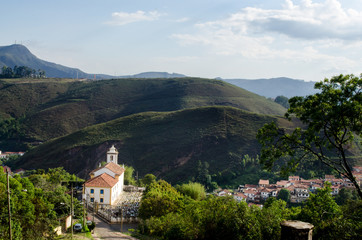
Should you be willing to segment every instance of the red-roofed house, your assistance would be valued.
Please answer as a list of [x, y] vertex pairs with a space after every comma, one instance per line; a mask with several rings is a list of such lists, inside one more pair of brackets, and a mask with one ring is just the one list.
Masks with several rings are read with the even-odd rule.
[[282, 188], [286, 188], [290, 186], [291, 185], [288, 181], [284, 180], [280, 180], [282, 181], [277, 181], [276, 185], [278, 186], [276, 187]]
[[300, 181], [300, 177], [298, 176], [289, 176], [288, 179], [288, 181]]
[[254, 201], [257, 193], [257, 191], [252, 189], [246, 189], [245, 191], [244, 189], [244, 194], [247, 196], [249, 201]]
[[264, 188], [260, 189], [261, 198], [266, 199], [270, 197], [271, 193], [273, 190], [267, 188]]
[[114, 146], [112, 146], [107, 153], [107, 164], [94, 170], [90, 174], [91, 178], [85, 182], [85, 190], [86, 200], [89, 202], [97, 202], [101, 204], [106, 204], [113, 205], [120, 196], [123, 191], [124, 183], [124, 173], [125, 169], [118, 164], [118, 153]]
[[233, 197], [236, 201], [240, 202], [242, 201], [246, 201], [247, 197], [245, 194], [238, 192], [234, 194]]
[[267, 187], [269, 184], [269, 180], [265, 180], [261, 179], [259, 181], [259, 185], [258, 183], [259, 187]]
[[217, 195], [220, 196], [225, 196], [232, 195], [230, 191], [226, 189], [222, 189], [220, 192], [219, 191]]
[[339, 192], [342, 186], [336, 185], [332, 186], [331, 187], [332, 191], [331, 194], [333, 195], [337, 195]]

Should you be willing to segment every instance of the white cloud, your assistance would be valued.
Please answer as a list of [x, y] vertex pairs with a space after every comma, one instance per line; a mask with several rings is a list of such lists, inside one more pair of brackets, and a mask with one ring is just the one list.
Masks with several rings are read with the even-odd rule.
[[249, 21], [245, 22], [250, 30], [260, 33], [269, 32], [274, 32], [286, 35], [292, 38], [313, 39], [331, 39], [354, 40], [362, 40], [362, 13], [352, 9], [344, 9], [338, 0], [327, 0], [322, 3], [314, 3], [310, 0], [304, 0], [298, 5], [294, 5], [291, 0], [287, 0], [286, 3], [282, 9], [274, 10], [268, 10], [253, 8], [247, 8], [238, 14], [248, 17]]
[[[284, 5], [279, 9], [265, 9], [248, 7], [243, 9], [239, 12], [232, 14], [228, 18], [224, 19], [196, 24], [194, 33], [180, 34], [175, 34], [171, 37], [178, 40], [181, 45], [188, 45], [195, 44], [207, 47], [207, 51], [222, 55], [240, 55], [247, 58], [268, 59], [276, 58], [293, 59], [299, 59], [301, 55], [307, 59], [326, 59], [327, 55], [332, 55], [327, 59], [334, 59], [332, 51], [326, 55], [326, 49], [331, 50], [345, 48], [349, 45], [357, 45], [360, 50], [362, 43], [362, 12], [350, 9], [344, 9], [337, 0], [327, 0], [321, 3], [315, 3], [311, 0], [301, 0], [298, 5], [291, 0], [286, 0]], [[314, 50], [305, 52], [306, 48]], [[349, 59], [348, 63], [352, 63]]]
[[[361, 59], [359, 55], [362, 49], [362, 11], [343, 8], [339, 1], [335, 0], [316, 1], [310, 0], [285, 0], [284, 4], [278, 9], [267, 9], [248, 7], [229, 15], [227, 18], [195, 24], [193, 29], [188, 32], [175, 34], [171, 37], [177, 40], [179, 44], [185, 47], [192, 45], [198, 46], [203, 52], [205, 58], [214, 58], [215, 54], [224, 59], [233, 59], [237, 62], [243, 62], [245, 66], [255, 64], [263, 64], [263, 74], [279, 72], [281, 76], [285, 73], [291, 73], [295, 75], [305, 76], [309, 75], [309, 79], [316, 79], [330, 75], [328, 74], [349, 73], [359, 71]], [[266, 70], [269, 66], [274, 66]], [[254, 69], [249, 71], [259, 71]]]
[[107, 23], [107, 24], [112, 25], [124, 25], [135, 22], [146, 21], [152, 21], [156, 20], [161, 16], [163, 15], [156, 11], [145, 12], [140, 10], [132, 13], [122, 12], [116, 12], [112, 13], [112, 20], [108, 22]]

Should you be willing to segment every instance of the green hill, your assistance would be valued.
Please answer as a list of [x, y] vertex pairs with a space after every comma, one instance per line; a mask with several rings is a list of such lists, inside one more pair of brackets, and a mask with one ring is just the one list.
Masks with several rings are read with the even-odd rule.
[[215, 105], [232, 106], [251, 112], [262, 114], [282, 115], [285, 111], [283, 107], [267, 99], [227, 83], [216, 80], [193, 78], [176, 78], [174, 79], [119, 79], [96, 81], [80, 81], [61, 79], [52, 79], [30, 80], [25, 79], [0, 81], [0, 121], [7, 119], [15, 119], [22, 133], [19, 141], [19, 133], [4, 139], [0, 145], [1, 148], [15, 145], [10, 143], [11, 138], [15, 138], [15, 142], [42, 142], [53, 138], [67, 135], [88, 126], [108, 121], [132, 114], [150, 111], [172, 111], [189, 108]]
[[119, 163], [133, 166], [140, 175], [151, 173], [173, 182], [185, 181], [197, 175], [196, 168], [198, 161], [210, 163], [210, 173], [217, 173], [231, 167], [233, 160], [242, 158], [246, 154], [256, 156], [260, 150], [255, 137], [257, 131], [264, 123], [272, 121], [274, 117], [252, 113], [231, 107], [203, 107], [170, 112], [151, 112], [136, 114], [86, 128], [64, 137], [53, 140], [39, 146], [25, 155], [16, 165], [25, 169], [54, 167], [63, 166], [68, 171], [84, 177], [101, 162], [105, 160], [105, 153], [113, 143], [119, 151]]

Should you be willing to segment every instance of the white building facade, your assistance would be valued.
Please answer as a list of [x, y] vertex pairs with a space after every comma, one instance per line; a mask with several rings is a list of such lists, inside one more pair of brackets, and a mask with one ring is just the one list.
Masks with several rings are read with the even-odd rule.
[[107, 164], [94, 170], [90, 174], [91, 178], [85, 182], [84, 187], [84, 196], [87, 202], [112, 205], [118, 200], [123, 191], [124, 183], [124, 173], [125, 169], [118, 164], [118, 152], [113, 145], [112, 146], [107, 153]]

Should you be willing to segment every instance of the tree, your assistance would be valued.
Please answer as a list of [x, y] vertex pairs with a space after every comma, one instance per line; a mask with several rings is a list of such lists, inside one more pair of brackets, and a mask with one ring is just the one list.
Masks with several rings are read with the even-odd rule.
[[[10, 182], [12, 227], [12, 231], [14, 239], [52, 239], [54, 226], [58, 223], [56, 220], [56, 215], [53, 210], [54, 206], [48, 199], [42, 189], [35, 188], [32, 182], [27, 178], [21, 178], [18, 174], [13, 177], [10, 177], [9, 182]], [[0, 167], [0, 239], [9, 239], [8, 216], [6, 189], [6, 177], [3, 171], [2, 167]]]
[[191, 183], [183, 184], [181, 185], [176, 187], [177, 190], [182, 193], [190, 197], [195, 200], [201, 200], [205, 198], [206, 197], [206, 193], [205, 188], [202, 184], [190, 182]]
[[277, 199], [279, 199], [283, 200], [288, 203], [290, 200], [290, 191], [289, 191], [286, 189], [281, 189], [277, 196]]
[[342, 213], [340, 208], [334, 200], [331, 194], [330, 184], [327, 184], [323, 189], [319, 189], [316, 194], [312, 193], [305, 203], [299, 216], [300, 220], [308, 222], [313, 224], [315, 228], [314, 235], [318, 236], [317, 239], [342, 239], [339, 237], [333, 237], [336, 233], [337, 228], [336, 226], [340, 219]]
[[146, 174], [141, 180], [141, 184], [145, 186], [149, 186], [151, 184], [156, 182], [156, 176], [152, 174]]
[[212, 190], [213, 187], [211, 179], [211, 175], [209, 173], [209, 169], [208, 171], [209, 166], [208, 162], [204, 162], [198, 161], [198, 164], [196, 181], [204, 185], [206, 189]]
[[284, 96], [277, 96], [274, 101], [275, 102], [281, 105], [286, 108], [289, 108], [290, 106], [288, 102], [288, 98]]
[[164, 180], [159, 180], [158, 182], [154, 182], [148, 186], [145, 193], [142, 198], [142, 202], [139, 211], [139, 215], [142, 219], [146, 219], [152, 217], [159, 217], [164, 216], [169, 213], [174, 212], [180, 211], [182, 209], [183, 201], [183, 196], [174, 188]]
[[124, 180], [124, 184], [127, 185], [135, 185], [136, 182], [134, 178], [133, 179], [134, 168], [131, 166], [125, 166]]
[[14, 73], [13, 72], [12, 68], [5, 66], [2, 67], [2, 72], [1, 77], [8, 78], [12, 78]]
[[348, 202], [347, 201], [353, 200], [357, 200], [358, 198], [355, 191], [352, 190], [354, 189], [345, 188], [341, 188], [343, 189], [340, 189], [339, 193], [335, 196], [335, 200], [338, 205], [344, 205]]
[[355, 178], [352, 173], [352, 160], [348, 159], [348, 155], [356, 140], [361, 142], [362, 122], [362, 73], [359, 78], [353, 75], [339, 75], [315, 84], [315, 88], [320, 90], [320, 92], [306, 97], [294, 97], [289, 100], [290, 106], [285, 116], [290, 122], [295, 115], [303, 123], [303, 127], [298, 127], [293, 130], [284, 129], [277, 126], [275, 122], [264, 125], [258, 132], [257, 137], [262, 146], [260, 161], [266, 168], [271, 170], [277, 160], [288, 157], [287, 163], [284, 167], [285, 172], [295, 169], [301, 161], [315, 159], [328, 166], [351, 181], [357, 190], [360, 198], [362, 199], [362, 192]]

